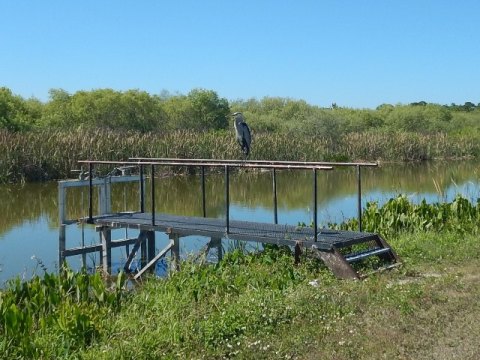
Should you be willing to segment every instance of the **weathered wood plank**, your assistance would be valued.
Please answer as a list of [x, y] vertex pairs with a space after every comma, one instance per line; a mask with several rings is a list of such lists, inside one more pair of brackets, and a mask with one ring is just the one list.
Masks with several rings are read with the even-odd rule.
[[166, 253], [170, 250], [171, 250], [174, 245], [174, 241], [172, 239], [167, 246], [160, 252], [147, 264], [143, 267], [142, 268], [134, 277], [135, 280], [139, 278], [142, 274], [152, 267], [159, 259], [166, 255]]

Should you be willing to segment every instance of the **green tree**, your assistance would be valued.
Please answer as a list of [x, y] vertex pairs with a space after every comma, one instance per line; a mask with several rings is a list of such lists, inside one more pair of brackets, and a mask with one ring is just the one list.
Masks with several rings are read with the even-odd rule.
[[386, 116], [386, 125], [391, 129], [411, 132], [428, 133], [448, 131], [450, 120], [453, 118], [449, 110], [439, 105], [432, 104], [428, 104], [424, 106], [413, 105], [403, 105], [397, 106]]
[[71, 112], [71, 95], [66, 91], [62, 89], [49, 89], [49, 100], [45, 106], [43, 115], [40, 123], [44, 126], [55, 127], [64, 127], [78, 125], [74, 123], [73, 116]]
[[210, 90], [198, 89], [193, 89], [187, 96], [183, 95], [173, 96], [168, 98], [163, 102], [162, 106], [168, 117], [168, 124], [170, 129], [183, 129], [212, 130], [225, 129], [228, 125], [228, 120], [230, 112], [229, 104], [227, 100], [218, 96], [216, 92]]
[[9, 130], [16, 131], [29, 129], [33, 127], [40, 117], [41, 113], [41, 103], [37, 100], [31, 99], [27, 102], [20, 96], [14, 95], [11, 90], [5, 87], [0, 87], [0, 128], [4, 128]]
[[228, 118], [230, 111], [229, 105], [227, 100], [223, 98], [219, 98], [216, 92], [210, 90], [194, 89], [188, 94], [187, 99], [191, 102], [192, 110], [192, 114], [194, 118], [199, 124], [199, 129], [225, 129], [228, 125]]
[[132, 90], [121, 92], [110, 89], [102, 89], [90, 91], [80, 91], [71, 96], [61, 89], [50, 91], [51, 100], [47, 106], [44, 118], [45, 124], [64, 127], [73, 126], [81, 126], [129, 130], [148, 131], [163, 129], [166, 117], [161, 107], [161, 100], [142, 91]]

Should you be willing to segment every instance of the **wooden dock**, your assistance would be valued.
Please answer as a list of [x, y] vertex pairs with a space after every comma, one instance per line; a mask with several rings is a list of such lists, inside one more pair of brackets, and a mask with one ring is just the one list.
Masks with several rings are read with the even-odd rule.
[[[112, 247], [125, 246], [129, 250], [124, 268], [127, 272], [131, 263], [140, 248], [145, 259], [141, 270], [135, 274], [135, 278], [140, 277], [144, 272], [152, 269], [158, 260], [170, 253], [174, 261], [178, 264], [181, 238], [194, 235], [209, 238], [207, 250], [216, 247], [221, 258], [221, 239], [226, 239], [267, 244], [285, 245], [291, 247], [298, 261], [302, 251], [309, 249], [323, 261], [340, 278], [360, 279], [362, 275], [355, 271], [352, 264], [373, 256], [380, 258], [386, 267], [394, 266], [400, 262], [397, 255], [380, 235], [361, 231], [341, 231], [318, 228], [316, 218], [316, 170], [329, 170], [336, 166], [371, 166], [375, 164], [345, 163], [251, 162], [223, 161], [187, 159], [136, 159], [128, 162], [111, 162], [85, 161], [89, 166], [89, 180], [59, 182], [59, 205], [65, 206], [65, 189], [72, 186], [84, 186], [88, 184], [90, 197], [90, 209], [88, 218], [78, 220], [94, 225], [100, 234], [101, 243], [93, 245], [67, 249], [65, 245], [65, 227], [69, 222], [65, 217], [64, 211], [60, 210], [61, 226], [59, 248], [59, 258], [62, 264], [67, 257], [92, 252], [100, 252], [103, 269], [109, 273], [111, 269], [111, 251]], [[272, 169], [274, 174], [277, 169], [312, 169], [314, 174], [313, 185], [313, 195], [315, 202], [315, 212], [314, 227], [304, 227], [278, 224], [275, 217], [275, 223], [264, 223], [234, 220], [229, 219], [229, 181], [228, 168], [235, 167], [259, 167]], [[225, 166], [225, 218], [207, 218], [204, 210], [204, 217], [182, 216], [156, 213], [154, 198], [155, 193], [154, 166]], [[132, 211], [120, 213], [111, 213], [109, 204], [110, 200], [110, 184], [123, 181], [138, 181], [141, 190], [140, 211]], [[93, 179], [92, 165], [98, 163], [115, 165], [120, 168], [136, 166], [140, 170], [140, 175], [115, 175], [102, 179]], [[146, 213], [144, 202], [145, 192], [143, 167], [151, 166], [151, 211]], [[111, 232], [115, 229], [135, 229], [140, 231], [138, 237], [129, 239], [111, 240]], [[157, 254], [155, 246], [155, 235], [158, 231], [169, 235], [169, 244]], [[100, 214], [94, 215], [91, 199], [94, 187], [99, 187]], [[275, 177], [273, 177], [274, 206], [276, 211]], [[202, 197], [205, 202], [203, 173], [202, 167]], [[358, 178], [359, 194], [361, 182]]]

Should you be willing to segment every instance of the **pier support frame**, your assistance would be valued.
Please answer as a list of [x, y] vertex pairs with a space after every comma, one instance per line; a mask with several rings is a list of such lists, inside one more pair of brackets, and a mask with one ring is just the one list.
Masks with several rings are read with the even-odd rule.
[[222, 260], [223, 256], [223, 250], [221, 238], [211, 238], [210, 244], [211, 247], [216, 249], [217, 257], [218, 262], [220, 262]]
[[171, 251], [172, 269], [172, 270], [177, 271], [180, 269], [180, 236], [175, 233], [171, 233], [173, 234], [169, 234], [169, 238], [172, 243]]
[[100, 232], [102, 251], [102, 267], [103, 271], [107, 274], [110, 274], [111, 272], [111, 231], [109, 227], [102, 227]]
[[155, 232], [153, 231], [147, 231], [146, 235], [147, 251], [147, 262], [150, 262], [155, 256], [155, 246], [156, 248], [155, 239]]

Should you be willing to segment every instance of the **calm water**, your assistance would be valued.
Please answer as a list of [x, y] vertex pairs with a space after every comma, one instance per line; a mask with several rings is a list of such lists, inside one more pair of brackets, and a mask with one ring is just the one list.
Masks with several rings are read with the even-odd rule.
[[[0, 288], [8, 278], [18, 276], [29, 279], [34, 273], [42, 273], [44, 268], [54, 272], [58, 266], [58, 233], [57, 182], [42, 184], [0, 185], [0, 203], [3, 211], [0, 220]], [[376, 168], [362, 169], [362, 206], [368, 201], [376, 201], [381, 204], [390, 198], [402, 193], [407, 194], [415, 203], [425, 198], [428, 202], [449, 201], [459, 192], [473, 201], [480, 196], [480, 177], [478, 172], [480, 161], [457, 161], [414, 164], [386, 164]], [[231, 174], [230, 219], [273, 222], [272, 180], [270, 172]], [[356, 174], [354, 169], [337, 169], [332, 171], [318, 173], [318, 217], [320, 226], [357, 216]], [[312, 171], [277, 171], [278, 222], [284, 224], [310, 223], [312, 216]], [[199, 176], [192, 175], [158, 179], [156, 183], [156, 211], [173, 214], [201, 216], [202, 210]], [[223, 175], [209, 174], [206, 181], [208, 217], [224, 217], [224, 190]], [[135, 184], [118, 184], [112, 189], [113, 211], [138, 210], [138, 190]], [[88, 189], [74, 189], [68, 191], [68, 217], [73, 218], [87, 214]], [[68, 247], [98, 242], [98, 235], [93, 229], [72, 225], [67, 228]], [[207, 239], [198, 237], [183, 241], [182, 250], [183, 255], [197, 251], [206, 243]], [[125, 249], [114, 250], [114, 266], [119, 267], [125, 257]], [[112, 235], [113, 239], [136, 236], [135, 231], [116, 230]], [[163, 247], [167, 241], [166, 235], [157, 233], [157, 247]], [[68, 261], [73, 268], [78, 268], [81, 263], [80, 257], [71, 257]], [[98, 265], [98, 258], [88, 256], [88, 266]], [[147, 201], [146, 210], [151, 205]]]

